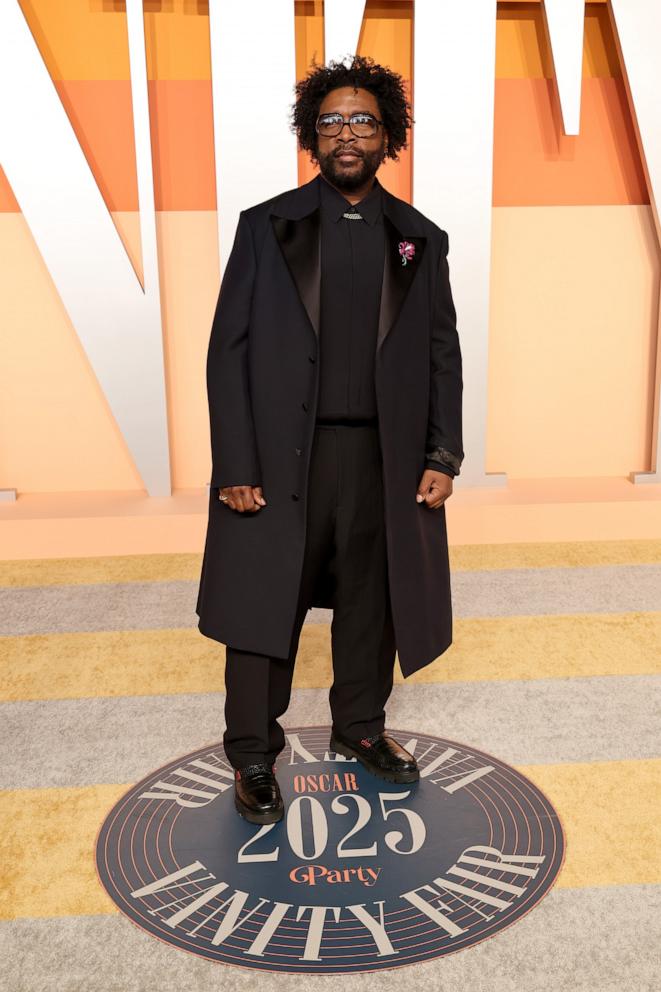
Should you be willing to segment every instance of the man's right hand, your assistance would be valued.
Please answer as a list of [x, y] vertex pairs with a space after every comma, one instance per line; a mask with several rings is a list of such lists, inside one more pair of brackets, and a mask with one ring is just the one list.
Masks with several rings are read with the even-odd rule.
[[260, 510], [262, 506], [266, 505], [265, 499], [263, 498], [261, 486], [232, 486], [219, 489], [219, 500], [221, 496], [227, 496], [229, 499], [221, 501], [226, 505], [237, 512], [254, 512]]

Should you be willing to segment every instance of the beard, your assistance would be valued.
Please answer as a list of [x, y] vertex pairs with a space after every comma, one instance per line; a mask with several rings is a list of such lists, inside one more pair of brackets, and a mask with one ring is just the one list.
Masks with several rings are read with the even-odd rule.
[[317, 154], [320, 170], [325, 178], [341, 191], [350, 192], [361, 187], [375, 175], [384, 158], [384, 145], [381, 148], [370, 152], [360, 152], [355, 164], [353, 162], [347, 166], [340, 163], [336, 154], [337, 150], [324, 154], [319, 151]]

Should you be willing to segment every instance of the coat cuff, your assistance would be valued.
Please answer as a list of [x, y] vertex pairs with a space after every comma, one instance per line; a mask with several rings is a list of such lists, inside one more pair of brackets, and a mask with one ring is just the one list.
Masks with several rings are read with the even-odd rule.
[[262, 487], [262, 482], [230, 482], [222, 479], [213, 478], [209, 484], [211, 488], [218, 488], [220, 489], [235, 486], [243, 486]]
[[427, 460], [425, 463], [425, 468], [440, 472], [454, 478], [456, 474], [450, 466], [434, 460]]
[[443, 466], [449, 467], [456, 476], [460, 473], [461, 463], [462, 459], [444, 447], [437, 447], [426, 451], [426, 458], [427, 462], [436, 462], [438, 466], [438, 471], [443, 471]]

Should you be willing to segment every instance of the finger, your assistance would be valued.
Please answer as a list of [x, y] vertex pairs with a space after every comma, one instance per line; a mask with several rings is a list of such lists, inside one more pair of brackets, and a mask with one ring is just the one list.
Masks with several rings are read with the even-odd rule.
[[244, 512], [253, 512], [256, 506], [253, 496], [251, 486], [241, 487], [240, 494], [241, 505]]
[[447, 493], [441, 488], [435, 480], [433, 480], [425, 498], [426, 505], [431, 509], [437, 509], [442, 503], [446, 497]]
[[257, 489], [257, 487], [250, 487], [246, 497], [253, 502], [248, 508], [250, 512], [258, 512], [261, 508], [261, 503], [260, 505]]
[[254, 496], [252, 487], [247, 487], [244, 491], [243, 495], [244, 499], [244, 507], [247, 512], [254, 512], [262, 508], [256, 502]]
[[227, 490], [228, 499], [226, 505], [236, 512], [243, 512], [241, 498], [242, 487], [238, 487], [228, 487]]
[[266, 505], [266, 501], [263, 496], [262, 487], [258, 486], [253, 488], [253, 495], [256, 500], [261, 505]]

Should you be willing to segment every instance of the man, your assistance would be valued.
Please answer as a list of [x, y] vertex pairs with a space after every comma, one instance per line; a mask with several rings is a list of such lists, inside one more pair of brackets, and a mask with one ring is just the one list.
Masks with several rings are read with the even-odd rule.
[[385, 732], [385, 705], [392, 689], [396, 648], [405, 677], [434, 660], [453, 642], [445, 504], [462, 461], [462, 362], [449, 279], [447, 233], [380, 184], [375, 174], [386, 156], [396, 159], [412, 122], [401, 76], [357, 55], [349, 64], [318, 65], [297, 87], [291, 125], [321, 171], [312, 181], [242, 211], [219, 295], [210, 338], [207, 369], [212, 455], [209, 519], [197, 607], [200, 632], [226, 644], [225, 752], [235, 771], [235, 806], [250, 822], [269, 823], [282, 819], [284, 807], [274, 764], [286, 741], [278, 719], [287, 710], [301, 625], [310, 606], [333, 607], [330, 751], [356, 759], [374, 774], [394, 783], [418, 780], [416, 760]]

